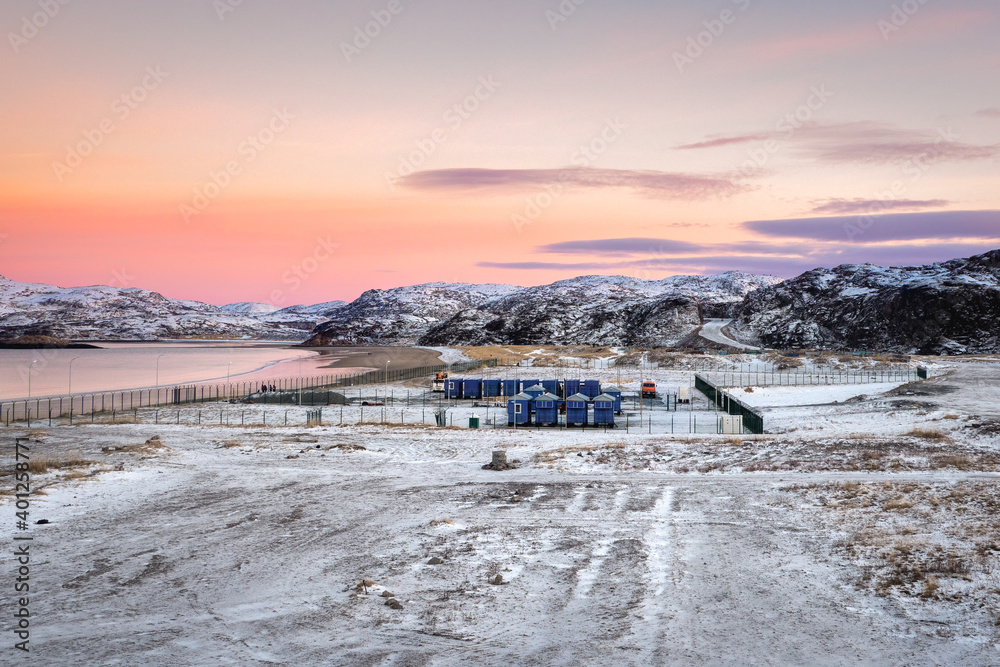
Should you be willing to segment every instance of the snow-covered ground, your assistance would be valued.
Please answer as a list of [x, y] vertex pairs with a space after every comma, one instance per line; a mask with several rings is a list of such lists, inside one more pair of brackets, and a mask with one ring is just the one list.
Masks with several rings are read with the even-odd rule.
[[[769, 396], [766, 436], [676, 435], [571, 430], [441, 429], [418, 425], [333, 425], [334, 406], [324, 410], [327, 426], [303, 427], [305, 407], [247, 406], [268, 414], [268, 425], [241, 426], [233, 405], [228, 425], [195, 424], [195, 406], [179, 410], [180, 422], [0, 428], [6, 500], [11, 498], [13, 437], [28, 437], [32, 457], [80, 464], [32, 474], [32, 659], [42, 664], [172, 665], [263, 664], [399, 665], [518, 664], [907, 664], [996, 665], [1000, 542], [994, 517], [1000, 456], [1000, 415], [976, 382], [1000, 387], [1000, 365], [943, 362], [932, 381], [891, 389], [866, 384], [861, 397], [808, 406], [781, 398], [783, 390], [836, 392], [844, 386], [757, 388], [750, 399]], [[481, 469], [493, 449], [505, 449], [518, 468], [501, 473]], [[649, 370], [665, 386], [689, 382], [690, 370]], [[532, 368], [540, 379], [559, 369]], [[386, 606], [389, 592], [402, 608]]]

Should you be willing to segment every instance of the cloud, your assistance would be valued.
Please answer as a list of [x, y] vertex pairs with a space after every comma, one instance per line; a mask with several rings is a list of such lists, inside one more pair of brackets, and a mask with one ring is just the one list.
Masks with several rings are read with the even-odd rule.
[[869, 243], [904, 240], [928, 240], [974, 238], [1000, 239], [1000, 210], [956, 211], [897, 213], [873, 216], [826, 217], [750, 221], [743, 224], [744, 228], [771, 237], [806, 239], [817, 241], [840, 241], [855, 240]]
[[684, 199], [698, 199], [730, 196], [749, 190], [748, 186], [739, 183], [729, 177], [653, 171], [625, 170], [569, 167], [562, 169], [505, 169], [459, 168], [417, 172], [402, 179], [402, 184], [411, 188], [465, 190], [487, 189], [507, 191], [533, 187], [551, 186], [587, 189], [616, 188], [629, 188], [650, 196]]
[[672, 254], [698, 252], [703, 250], [705, 246], [687, 242], [664, 239], [646, 238], [618, 238], [614, 239], [582, 240], [553, 243], [537, 247], [534, 252], [545, 253], [578, 254], [613, 256], [627, 256], [637, 254]]
[[[613, 262], [583, 262], [569, 263], [547, 262], [480, 262], [476, 266], [495, 269], [575, 272], [652, 272], [656, 273], [709, 275], [733, 271], [774, 275], [786, 278], [793, 277], [817, 268], [832, 268], [840, 265], [870, 263], [885, 266], [917, 266], [981, 254], [997, 248], [997, 244], [982, 243], [978, 244], [948, 243], [929, 245], [902, 244], [890, 245], [845, 245], [830, 246], [805, 256], [738, 254], [714, 254], [692, 257], [662, 257]], [[775, 251], [781, 250], [782, 246], [775, 246]]]
[[995, 118], [1000, 119], [1000, 108], [987, 108], [976, 112], [976, 116], [977, 115], [990, 118]]
[[842, 214], [861, 213], [868, 214], [886, 210], [899, 209], [941, 208], [948, 205], [952, 202], [940, 199], [928, 200], [874, 200], [857, 198], [849, 200], [836, 198], [828, 200], [812, 209], [812, 213], [827, 213]]
[[961, 143], [950, 128], [940, 128], [936, 131], [911, 130], [895, 128], [871, 122], [856, 122], [832, 125], [806, 124], [796, 137], [802, 141], [801, 151], [821, 161], [841, 163], [888, 164], [919, 160], [924, 163], [946, 161], [968, 161], [991, 158], [1000, 154], [1000, 145], [981, 146]]
[[765, 141], [773, 136], [769, 133], [758, 133], [756, 134], [750, 134], [730, 136], [719, 136], [711, 137], [699, 142], [675, 146], [680, 150], [685, 150], [711, 148], [735, 144], [746, 143], [753, 141]]
[[992, 158], [1000, 155], [1000, 144], [976, 145], [959, 142], [959, 137], [949, 127], [935, 130], [917, 130], [903, 129], [869, 121], [856, 122], [833, 124], [806, 123], [794, 128], [790, 125], [782, 131], [740, 134], [722, 137], [714, 136], [703, 141], [678, 147], [685, 149], [704, 149], [753, 141], [776, 140], [793, 142], [799, 153], [819, 161], [836, 163], [885, 164], [911, 162], [925, 164], [944, 161], [969, 161]]

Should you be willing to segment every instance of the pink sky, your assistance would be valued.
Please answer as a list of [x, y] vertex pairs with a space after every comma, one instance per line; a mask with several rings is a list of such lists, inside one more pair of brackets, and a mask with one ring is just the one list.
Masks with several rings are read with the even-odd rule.
[[[211, 302], [259, 301], [285, 305], [354, 298], [366, 289], [435, 281], [539, 284], [592, 272], [660, 278], [676, 273], [737, 269], [791, 276], [806, 267], [841, 262], [914, 263], [1000, 247], [1000, 190], [995, 186], [1000, 144], [1000, 91], [990, 84], [1000, 64], [998, 10], [969, 1], [922, 5], [913, 15], [893, 15], [893, 5], [856, 1], [806, 8], [800, 3], [732, 0], [679, 8], [651, 2], [586, 3], [562, 17], [559, 2], [358, 2], [243, 2], [220, 15], [209, 2], [122, 3], [105, 0], [67, 4], [42, 22], [36, 2], [13, 0], [0, 9], [6, 39], [0, 73], [6, 91], [0, 135], [0, 274], [16, 280], [72, 285], [105, 284], [153, 289], [168, 296]], [[905, 225], [889, 217], [864, 234], [828, 234], [869, 213], [912, 214]], [[376, 37], [353, 42], [366, 26]], [[773, 228], [756, 221], [789, 221]]]

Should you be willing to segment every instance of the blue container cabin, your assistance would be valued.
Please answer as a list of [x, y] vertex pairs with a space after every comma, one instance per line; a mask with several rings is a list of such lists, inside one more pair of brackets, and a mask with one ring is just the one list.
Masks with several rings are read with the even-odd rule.
[[533, 399], [545, 393], [546, 393], [544, 387], [540, 384], [535, 384], [525, 388], [522, 393], [529, 395]]
[[445, 382], [445, 398], [452, 399], [459, 399], [463, 397], [463, 380], [457, 378], [453, 379], [447, 379]]
[[520, 393], [513, 396], [508, 402], [507, 406], [509, 426], [526, 425], [531, 424], [531, 413], [532, 397], [526, 394]]
[[602, 394], [592, 400], [594, 407], [594, 426], [615, 426], [615, 399], [607, 394]]
[[463, 398], [470, 399], [480, 398], [482, 390], [482, 380], [478, 379], [465, 379], [463, 382]]
[[502, 385], [503, 396], [512, 397], [520, 392], [519, 381], [515, 379], [503, 380]]
[[600, 383], [598, 380], [583, 380], [580, 392], [592, 399], [595, 398], [601, 394]]
[[546, 392], [534, 398], [535, 423], [539, 425], [558, 425], [558, 416], [559, 396]]
[[621, 400], [622, 390], [621, 388], [612, 386], [603, 388], [603, 393], [615, 399], [615, 414], [621, 414]]
[[580, 393], [581, 381], [579, 380], [570, 380], [568, 379], [564, 381], [564, 390], [566, 396], [571, 396]]
[[558, 380], [543, 380], [541, 384], [545, 389], [546, 392], [557, 396], [559, 395], [559, 384]]
[[497, 379], [487, 379], [482, 381], [482, 392], [484, 398], [491, 398], [501, 396], [501, 380]]
[[567, 425], [573, 425], [586, 426], [588, 423], [588, 408], [590, 401], [588, 397], [582, 394], [578, 393], [571, 396], [566, 399], [566, 405]]

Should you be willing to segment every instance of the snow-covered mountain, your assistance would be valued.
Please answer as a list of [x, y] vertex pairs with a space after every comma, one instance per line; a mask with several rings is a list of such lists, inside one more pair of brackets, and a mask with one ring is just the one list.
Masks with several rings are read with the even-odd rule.
[[357, 300], [333, 312], [329, 321], [318, 326], [306, 344], [319, 346], [330, 345], [386, 345], [413, 344], [431, 328], [462, 310], [475, 307], [485, 302], [524, 289], [516, 286], [487, 284], [483, 285], [440, 283], [430, 283], [382, 290], [375, 289], [364, 292]]
[[219, 307], [195, 301], [169, 299], [156, 292], [134, 288], [124, 289], [102, 286], [64, 288], [43, 284], [15, 282], [0, 276], [0, 338], [13, 338], [26, 333], [42, 333], [61, 338], [83, 340], [146, 340], [193, 337], [200, 338], [299, 340], [306, 338], [315, 326], [326, 319], [325, 313], [335, 310], [342, 302], [309, 307], [297, 306], [269, 312], [263, 304], [235, 304]]
[[667, 345], [674, 344], [697, 327], [701, 316], [723, 315], [736, 306], [749, 291], [778, 282], [777, 278], [732, 272], [713, 276], [675, 276], [658, 282], [618, 276], [585, 276], [542, 286], [525, 288], [503, 285], [431, 284], [385, 290], [372, 290], [334, 314], [330, 321], [319, 326], [306, 345], [365, 344], [421, 344], [425, 345], [540, 344]]
[[818, 269], [750, 294], [740, 306], [730, 330], [741, 340], [778, 348], [806, 348], [865, 350], [936, 354], [1000, 352], [1000, 249], [980, 255], [922, 266], [885, 268], [869, 264], [839, 266], [833, 269]]

